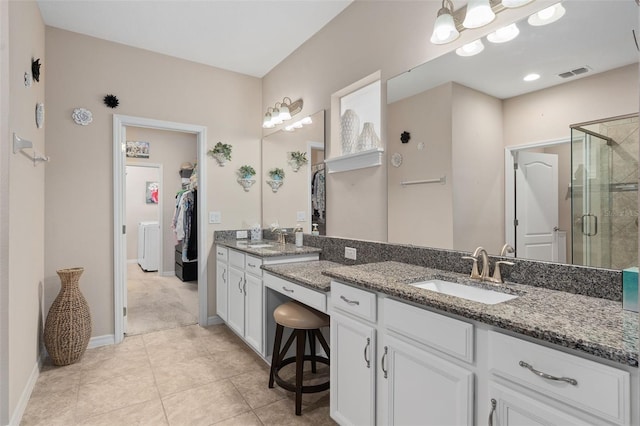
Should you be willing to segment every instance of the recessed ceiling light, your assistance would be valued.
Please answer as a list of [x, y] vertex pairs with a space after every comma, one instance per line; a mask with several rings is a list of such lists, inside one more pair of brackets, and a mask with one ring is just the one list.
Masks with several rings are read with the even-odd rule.
[[529, 82], [537, 80], [540, 78], [540, 75], [535, 73], [530, 73], [523, 78], [524, 81]]
[[473, 56], [480, 53], [484, 50], [484, 46], [481, 40], [479, 39], [469, 43], [468, 43], [457, 49], [456, 48], [456, 52], [459, 56], [466, 57]]
[[528, 23], [533, 26], [541, 26], [550, 24], [558, 20], [563, 17], [566, 11], [560, 2], [555, 4], [532, 15], [528, 19]]
[[504, 27], [503, 27], [488, 35], [487, 38], [490, 42], [495, 43], [502, 43], [510, 41], [514, 39], [518, 36], [520, 31], [515, 23]]

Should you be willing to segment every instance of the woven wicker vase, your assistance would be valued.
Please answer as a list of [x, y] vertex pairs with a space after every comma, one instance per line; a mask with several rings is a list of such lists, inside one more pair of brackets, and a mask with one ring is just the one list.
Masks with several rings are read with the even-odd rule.
[[82, 357], [88, 345], [92, 330], [92, 323], [88, 303], [79, 289], [79, 278], [85, 269], [79, 268], [62, 269], [57, 271], [61, 281], [61, 288], [48, 313], [45, 324], [44, 333], [44, 340], [45, 346], [54, 364], [59, 366], [73, 364]]

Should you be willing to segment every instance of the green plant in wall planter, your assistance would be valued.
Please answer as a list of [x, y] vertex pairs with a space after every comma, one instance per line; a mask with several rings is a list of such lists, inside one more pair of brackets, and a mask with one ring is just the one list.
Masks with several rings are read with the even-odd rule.
[[296, 151], [292, 151], [294, 152], [289, 152], [289, 163], [295, 173], [300, 169], [300, 167], [308, 163], [308, 158], [307, 160], [306, 152]]
[[271, 179], [266, 181], [271, 187], [273, 192], [277, 192], [282, 185], [285, 174], [284, 170], [281, 168], [273, 168], [268, 171], [268, 175], [269, 175]]
[[208, 154], [215, 158], [220, 166], [224, 166], [226, 162], [231, 160], [232, 145], [219, 142], [213, 147], [215, 148], [208, 150]]
[[256, 182], [253, 178], [256, 173], [255, 169], [249, 165], [242, 165], [238, 170], [238, 176], [239, 176], [237, 181], [241, 184], [246, 192], [248, 192], [250, 187]]

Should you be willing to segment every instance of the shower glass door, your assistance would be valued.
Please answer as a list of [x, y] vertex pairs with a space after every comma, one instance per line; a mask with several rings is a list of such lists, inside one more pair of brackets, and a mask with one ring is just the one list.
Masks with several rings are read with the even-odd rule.
[[585, 127], [572, 127], [572, 162], [571, 166], [572, 174], [572, 263], [580, 265], [610, 268], [611, 264], [610, 238], [611, 234], [611, 194], [610, 190], [611, 166], [611, 140]]

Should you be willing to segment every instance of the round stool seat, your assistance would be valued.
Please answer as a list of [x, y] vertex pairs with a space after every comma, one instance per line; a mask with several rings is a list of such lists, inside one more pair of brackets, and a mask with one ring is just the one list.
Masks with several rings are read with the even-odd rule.
[[274, 318], [277, 323], [286, 327], [294, 329], [301, 329], [310, 330], [330, 326], [330, 319], [328, 315], [309, 307], [303, 305], [295, 301], [291, 301], [278, 306], [274, 311]]

